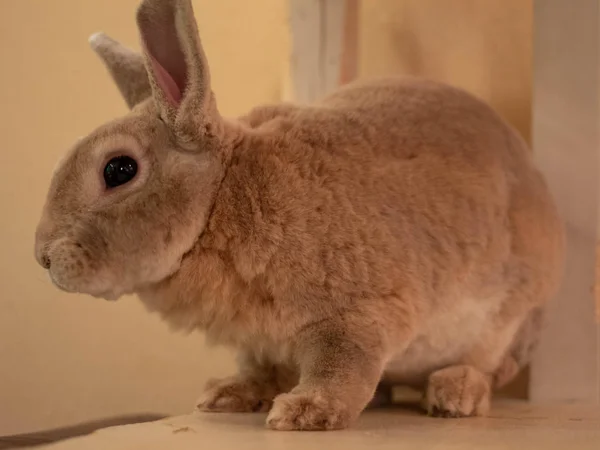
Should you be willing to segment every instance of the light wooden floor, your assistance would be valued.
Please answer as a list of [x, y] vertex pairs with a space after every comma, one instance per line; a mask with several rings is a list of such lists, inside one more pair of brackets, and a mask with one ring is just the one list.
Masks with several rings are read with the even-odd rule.
[[542, 449], [546, 450], [561, 449], [600, 449], [600, 408], [595, 406], [586, 407], [570, 405], [548, 407], [534, 406], [524, 403], [505, 403], [496, 404], [490, 417], [483, 419], [439, 419], [426, 417], [411, 409], [399, 408], [366, 412], [354, 429], [336, 432], [306, 433], [277, 432], [266, 430], [263, 425], [264, 415], [197, 414], [170, 418], [155, 422], [103, 429], [91, 435], [57, 443], [43, 448], [58, 450], [130, 450], [134, 449], [155, 450], [188, 450], [208, 449], [212, 450], [325, 449], [336, 447], [346, 450], [359, 449], [409, 449], [413, 450], [430, 449]]

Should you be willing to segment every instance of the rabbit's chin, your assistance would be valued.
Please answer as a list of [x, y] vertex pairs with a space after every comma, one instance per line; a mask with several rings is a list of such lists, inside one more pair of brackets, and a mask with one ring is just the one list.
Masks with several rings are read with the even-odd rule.
[[73, 284], [63, 282], [54, 275], [53, 275], [52, 271], [49, 271], [49, 276], [54, 286], [63, 291], [69, 293], [74, 293], [87, 295], [109, 301], [117, 301], [122, 297], [134, 293], [130, 290], [111, 288], [107, 289], [99, 286], [77, 286]]
[[93, 297], [103, 299], [109, 301], [116, 301], [128, 294], [126, 293], [108, 292], [104, 292], [102, 293], [94, 294], [92, 293], [88, 294]]

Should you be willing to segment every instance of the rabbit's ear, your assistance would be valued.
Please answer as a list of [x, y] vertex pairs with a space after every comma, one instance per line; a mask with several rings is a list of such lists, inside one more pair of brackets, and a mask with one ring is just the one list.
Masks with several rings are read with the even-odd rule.
[[214, 132], [216, 123], [219, 119], [211, 90], [209, 68], [199, 37], [191, 0], [144, 0], [138, 10], [137, 21], [146, 58], [146, 63], [154, 97], [162, 117], [169, 126], [173, 128], [177, 136], [196, 140]]
[[90, 37], [89, 41], [92, 48], [103, 61], [130, 109], [138, 104], [152, 95], [152, 90], [144, 63], [144, 59], [142, 55], [124, 46], [103, 33], [97, 33]]

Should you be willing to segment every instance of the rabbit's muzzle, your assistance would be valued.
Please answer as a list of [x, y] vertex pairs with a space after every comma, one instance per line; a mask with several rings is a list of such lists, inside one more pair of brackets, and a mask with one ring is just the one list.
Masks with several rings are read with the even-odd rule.
[[35, 256], [38, 263], [47, 270], [52, 283], [63, 291], [83, 293], [107, 299], [113, 299], [119, 296], [116, 292], [112, 292], [109, 280], [102, 276], [102, 272], [94, 258], [91, 249], [87, 248], [81, 243], [71, 237], [52, 239], [45, 238], [41, 232], [36, 240]]

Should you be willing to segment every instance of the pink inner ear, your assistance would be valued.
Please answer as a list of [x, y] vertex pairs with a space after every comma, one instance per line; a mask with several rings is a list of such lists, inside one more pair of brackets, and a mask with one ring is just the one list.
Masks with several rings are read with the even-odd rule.
[[165, 94], [166, 98], [173, 107], [177, 107], [180, 105], [182, 97], [182, 92], [181, 90], [173, 78], [163, 66], [150, 53], [150, 59], [157, 82]]

